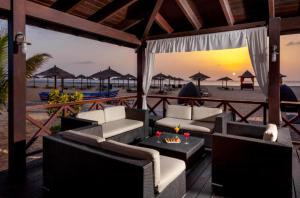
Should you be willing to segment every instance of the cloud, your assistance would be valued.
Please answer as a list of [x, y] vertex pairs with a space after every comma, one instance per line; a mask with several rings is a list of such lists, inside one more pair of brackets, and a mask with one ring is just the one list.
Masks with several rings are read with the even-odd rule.
[[297, 42], [291, 41], [285, 45], [287, 46], [291, 46], [300, 45], [300, 41], [295, 41]]

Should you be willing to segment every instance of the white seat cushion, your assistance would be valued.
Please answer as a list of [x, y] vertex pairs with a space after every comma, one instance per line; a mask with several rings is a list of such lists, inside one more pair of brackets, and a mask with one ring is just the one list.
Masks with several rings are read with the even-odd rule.
[[214, 128], [215, 124], [211, 122], [205, 122], [191, 121], [190, 124], [181, 126], [183, 129], [190, 130], [194, 132], [195, 132], [212, 133]]
[[109, 140], [104, 143], [100, 146], [104, 149], [127, 156], [139, 159], [145, 160], [149, 160], [153, 162], [154, 169], [154, 183], [157, 187], [160, 181], [160, 156], [159, 152], [153, 149], [135, 146], [122, 143], [111, 140]]
[[221, 114], [223, 111], [222, 109], [218, 108], [214, 108], [202, 106], [199, 107], [195, 106], [193, 108], [193, 114], [192, 118], [193, 120], [202, 121], [210, 121], [214, 122], [217, 116]]
[[177, 159], [161, 155], [160, 158], [160, 181], [158, 185], [158, 192], [161, 192], [184, 171], [185, 171], [186, 166], [184, 161]]
[[113, 121], [107, 122], [102, 124], [102, 137], [104, 138], [108, 138], [128, 131], [142, 127], [143, 127], [143, 122], [141, 121], [126, 119], [122, 119], [120, 120]]
[[76, 117], [82, 119], [90, 120], [95, 121], [97, 121], [99, 125], [105, 122], [104, 111], [102, 110], [95, 110], [91, 111], [83, 112], [78, 113]]
[[61, 132], [60, 134], [63, 138], [74, 141], [80, 143], [92, 146], [98, 146], [98, 144], [104, 141], [105, 141], [105, 139], [101, 137], [94, 135], [83, 133], [79, 131], [75, 131], [69, 130], [67, 131]]
[[276, 125], [274, 124], [268, 124], [266, 128], [266, 132], [265, 130], [263, 137], [263, 140], [274, 142], [276, 142], [278, 137], [278, 130]]
[[175, 105], [169, 105], [167, 106], [166, 117], [173, 118], [184, 119], [191, 120], [192, 110], [191, 106]]
[[124, 119], [126, 118], [126, 116], [125, 107], [123, 106], [116, 106], [112, 107], [108, 107], [104, 109], [105, 121], [108, 122]]
[[182, 129], [182, 126], [187, 125], [191, 123], [191, 120], [181, 119], [166, 117], [167, 118], [163, 118], [157, 121], [156, 122], [157, 125], [163, 126], [171, 128], [174, 128], [178, 126], [179, 124]]
[[164, 126], [165, 127], [174, 128], [179, 125], [180, 125], [181, 129], [186, 130], [190, 130], [196, 132], [198, 131], [199, 132], [211, 133], [213, 128], [214, 128], [214, 124], [212, 123], [204, 123], [191, 120], [180, 119], [172, 118], [165, 118], [158, 120], [156, 123], [156, 125]]

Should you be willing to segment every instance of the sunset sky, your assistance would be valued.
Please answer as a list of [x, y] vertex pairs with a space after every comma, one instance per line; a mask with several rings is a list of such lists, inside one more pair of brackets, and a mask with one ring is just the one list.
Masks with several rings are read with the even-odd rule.
[[[27, 26], [27, 38], [32, 44], [29, 48], [28, 57], [36, 53], [42, 52], [51, 54], [54, 57], [38, 71], [41, 71], [56, 65], [76, 75], [81, 74], [89, 75], [101, 70], [105, 69], [109, 66], [123, 74], [131, 73], [136, 75], [136, 55], [134, 49], [126, 48], [97, 41], [65, 34], [42, 29], [35, 27]], [[236, 81], [236, 77], [246, 70], [253, 71], [248, 53], [248, 48], [244, 48], [212, 51], [208, 51], [184, 53], [160, 54], [156, 55], [156, 73], [162, 72], [168, 74], [182, 77], [186, 79], [191, 75], [199, 71], [211, 77], [211, 80], [215, 80], [220, 77], [227, 76], [234, 78]], [[289, 77], [285, 80], [294, 81], [300, 81], [300, 56], [300, 35], [281, 36], [281, 73], [285, 74]], [[6, 24], [3, 20], [1, 24], [4, 28]], [[232, 74], [236, 74], [235, 78]]]

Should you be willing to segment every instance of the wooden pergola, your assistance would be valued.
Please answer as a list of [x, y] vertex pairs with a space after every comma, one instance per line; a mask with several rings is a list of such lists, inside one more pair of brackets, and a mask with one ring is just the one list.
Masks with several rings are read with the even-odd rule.
[[[142, 77], [145, 58], [146, 41], [149, 40], [219, 32], [267, 26], [269, 31], [269, 46], [278, 46], [277, 50], [280, 54], [280, 34], [291, 34], [300, 32], [299, 0], [286, 1], [274, 0], [211, 0], [207, 1], [191, 0], [115, 0], [111, 1], [103, 0], [92, 1], [87, 0], [0, 0], [0, 14], [8, 19], [9, 50], [9, 170], [11, 175], [24, 175], [26, 167], [26, 156], [25, 149], [26, 141], [25, 130], [26, 126], [25, 69], [25, 56], [21, 49], [21, 42], [17, 36], [21, 33], [25, 36], [25, 25], [27, 24], [84, 37], [129, 47], [137, 49], [137, 84], [138, 108], [142, 106]], [[272, 63], [270, 55], [270, 64], [269, 76], [270, 80], [268, 101], [269, 105], [269, 122], [279, 124], [279, 109], [280, 59]], [[270, 49], [271, 55], [274, 48]]]

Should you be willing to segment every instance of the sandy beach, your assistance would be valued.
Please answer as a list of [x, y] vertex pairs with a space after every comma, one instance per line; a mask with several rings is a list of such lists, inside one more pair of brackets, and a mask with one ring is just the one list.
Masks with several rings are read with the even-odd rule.
[[[261, 101], [265, 101], [265, 97], [257, 86], [254, 91], [241, 91], [239, 87], [229, 87], [233, 89], [225, 90], [221, 89], [217, 86], [210, 86], [206, 85], [205, 87], [207, 88], [212, 98], [230, 100], [240, 100]], [[0, 170], [7, 169], [7, 144], [8, 116], [7, 112], [2, 112], [0, 115]], [[38, 93], [42, 91], [48, 91], [44, 88], [33, 88], [27, 87], [27, 105], [43, 104], [42, 103], [39, 98]], [[232, 105], [236, 108], [244, 115], [254, 109], [257, 105], [234, 104]], [[42, 120], [46, 120], [48, 118], [48, 114], [44, 111], [40, 111], [38, 112], [30, 112], [30, 115], [35, 118]], [[31, 124], [27, 122], [27, 138], [29, 139], [32, 135], [38, 129]], [[250, 120], [258, 121], [262, 121], [262, 111], [258, 111]], [[41, 147], [41, 137], [30, 149], [34, 150]], [[131, 93], [127, 93], [125, 89], [120, 89], [119, 96], [135, 95]], [[300, 87], [292, 87], [293, 91], [294, 91], [298, 98], [300, 98]], [[168, 93], [168, 95], [173, 96], [178, 96], [179, 89]], [[151, 107], [159, 100], [157, 99], [151, 99], [148, 101]], [[207, 102], [203, 105], [210, 106], [216, 106], [217, 103]], [[156, 94], [158, 90], [150, 90], [150, 94]], [[160, 105], [157, 110], [158, 112], [162, 111], [162, 105]], [[75, 89], [68, 89], [67, 92], [73, 92]], [[176, 100], [170, 100], [171, 103], [176, 103]], [[93, 91], [97, 88], [92, 89], [87, 91]]]

